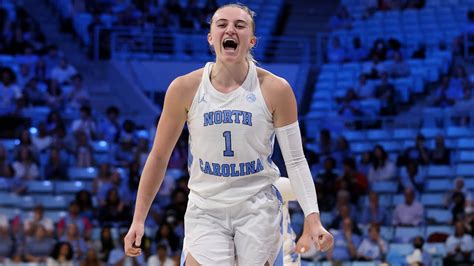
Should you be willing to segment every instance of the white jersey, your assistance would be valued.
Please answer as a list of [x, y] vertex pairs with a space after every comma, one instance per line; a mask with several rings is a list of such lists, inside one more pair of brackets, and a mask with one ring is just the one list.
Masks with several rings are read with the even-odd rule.
[[189, 132], [189, 152], [188, 165], [190, 176], [189, 184], [190, 192], [189, 199], [201, 209], [218, 208], [224, 208], [246, 200], [264, 188], [272, 185], [278, 178], [280, 174], [278, 169], [271, 159], [275, 135], [272, 116], [265, 103], [260, 87], [255, 64], [250, 62], [247, 77], [240, 87], [229, 93], [223, 93], [216, 90], [210, 82], [210, 75], [213, 64], [208, 62], [204, 68], [202, 79], [188, 113], [187, 121]]

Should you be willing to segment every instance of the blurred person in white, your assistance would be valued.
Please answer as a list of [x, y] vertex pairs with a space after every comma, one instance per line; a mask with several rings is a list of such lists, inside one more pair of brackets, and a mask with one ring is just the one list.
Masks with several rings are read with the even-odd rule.
[[331, 44], [327, 49], [327, 53], [328, 61], [331, 63], [342, 63], [346, 58], [346, 52], [344, 48], [341, 45], [340, 39], [338, 37], [334, 37], [331, 42]]
[[174, 260], [169, 256], [168, 255], [167, 248], [166, 246], [162, 244], [158, 244], [156, 250], [156, 254], [149, 257], [147, 263], [148, 261], [148, 266], [174, 266], [175, 264]]
[[387, 70], [389, 74], [392, 78], [397, 78], [406, 77], [410, 75], [410, 66], [404, 61], [400, 52], [395, 52], [393, 56], [393, 62], [389, 65]]
[[379, 261], [383, 260], [388, 250], [388, 245], [386, 241], [380, 236], [380, 227], [376, 224], [370, 224], [368, 231], [369, 234], [368, 237], [364, 238], [362, 242], [357, 249], [357, 255], [360, 260], [375, 261], [373, 260]]
[[84, 131], [80, 130], [79, 130], [74, 133], [74, 134], [76, 141], [75, 147], [74, 147], [75, 165], [77, 167], [92, 167], [93, 163], [93, 149], [87, 137], [87, 135]]
[[35, 231], [37, 226], [41, 225], [45, 231], [47, 235], [52, 236], [54, 232], [54, 225], [53, 221], [49, 218], [48, 217], [44, 217], [44, 209], [42, 205], [36, 205], [25, 220], [23, 225], [25, 234], [28, 236], [33, 236], [34, 232]]
[[399, 183], [401, 190], [405, 189], [406, 188], [410, 188], [414, 190], [418, 193], [423, 193], [425, 185], [425, 181], [426, 177], [423, 172], [419, 171], [418, 163], [415, 161], [409, 161], [408, 163], [403, 169], [400, 175], [400, 179]]
[[74, 256], [73, 255], [74, 260], [80, 260], [84, 259], [85, 256], [88, 248], [86, 243], [84, 239], [80, 233], [78, 225], [74, 223], [71, 223], [67, 225], [67, 229], [65, 234], [61, 238], [60, 236], [60, 241], [66, 242], [70, 244], [73, 252]]
[[51, 79], [57, 80], [59, 84], [67, 84], [71, 82], [71, 78], [77, 73], [77, 71], [74, 66], [71, 65], [65, 57], [61, 57], [60, 62], [59, 60], [59, 65], [55, 66], [51, 71]]
[[32, 139], [32, 143], [38, 152], [43, 153], [47, 151], [51, 145], [53, 141], [53, 138], [47, 130], [46, 124], [45, 122], [41, 122], [38, 126], [38, 132], [37, 134], [32, 136], [31, 139]]
[[462, 221], [455, 222], [455, 230], [453, 235], [450, 235], [446, 241], [447, 256], [445, 259], [445, 265], [472, 265], [471, 257], [474, 250], [474, 245], [472, 236], [465, 232], [465, 227]]
[[8, 217], [4, 215], [0, 214], [0, 244], [1, 242], [0, 249], [0, 264], [5, 263], [6, 265], [9, 261], [9, 258], [13, 252], [14, 246], [14, 242], [10, 234], [10, 229]]
[[81, 130], [85, 132], [89, 140], [94, 139], [96, 138], [97, 132], [97, 127], [93, 117], [92, 116], [92, 111], [90, 106], [82, 106], [80, 109], [80, 118], [77, 119], [73, 121], [72, 126], [72, 131], [75, 132]]
[[27, 181], [37, 179], [39, 176], [39, 168], [37, 164], [33, 159], [32, 151], [26, 147], [21, 147], [18, 154], [17, 159], [13, 162], [14, 176], [15, 177], [11, 185], [11, 190], [18, 194], [24, 194], [27, 190]]
[[419, 202], [415, 200], [415, 191], [411, 188], [406, 188], [404, 192], [405, 201], [397, 205], [393, 213], [392, 222], [393, 226], [419, 226], [424, 224], [424, 209], [423, 205]]
[[46, 97], [46, 101], [49, 108], [53, 110], [61, 110], [64, 108], [65, 104], [65, 97], [62, 89], [58, 82], [55, 80], [50, 80], [47, 85]]
[[390, 180], [394, 178], [396, 173], [396, 168], [394, 163], [388, 157], [388, 155], [384, 148], [380, 145], [376, 145], [373, 150], [372, 159], [372, 164], [369, 169], [368, 176], [369, 183], [372, 183], [378, 181]]
[[342, 222], [342, 228], [339, 230], [333, 230], [329, 231], [334, 235], [334, 244], [333, 248], [329, 249], [326, 254], [329, 261], [337, 263], [342, 262], [353, 260], [357, 258], [357, 248], [361, 242], [361, 237], [358, 232], [354, 228], [354, 222], [349, 218], [345, 218]]
[[422, 265], [431, 265], [431, 258], [430, 254], [423, 250], [424, 241], [423, 237], [419, 236], [418, 236], [413, 239], [413, 252], [406, 257], [406, 261], [410, 266], [417, 265], [415, 266]]
[[98, 125], [99, 131], [99, 139], [107, 141], [109, 144], [117, 142], [119, 138], [121, 129], [120, 112], [119, 108], [115, 106], [109, 106], [106, 111], [106, 118], [101, 120]]

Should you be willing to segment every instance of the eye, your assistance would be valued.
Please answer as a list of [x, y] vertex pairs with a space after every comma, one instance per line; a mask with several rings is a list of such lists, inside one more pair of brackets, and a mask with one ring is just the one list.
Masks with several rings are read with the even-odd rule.
[[224, 28], [227, 26], [223, 23], [219, 24], [217, 24], [217, 27], [220, 28]]
[[236, 28], [241, 29], [245, 28], [245, 25], [239, 24], [241, 25], [237, 25]]

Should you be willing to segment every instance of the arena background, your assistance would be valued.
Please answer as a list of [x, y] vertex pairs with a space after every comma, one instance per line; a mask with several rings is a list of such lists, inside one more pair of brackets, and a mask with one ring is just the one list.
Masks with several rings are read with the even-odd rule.
[[[305, 265], [455, 265], [473, 265], [474, 180], [474, 127], [473, 111], [474, 1], [470, 0], [257, 0], [241, 2], [255, 10], [258, 42], [254, 55], [260, 65], [287, 79], [297, 95], [306, 154], [317, 190], [322, 222], [335, 236], [335, 248], [328, 253], [310, 252], [303, 255]], [[183, 235], [183, 218], [187, 200], [187, 136], [185, 130], [172, 155], [164, 183], [153, 205], [147, 221], [143, 256], [133, 259], [124, 257], [121, 240], [131, 221], [140, 173], [152, 142], [167, 86], [174, 78], [214, 60], [206, 41], [209, 18], [218, 6], [229, 1], [213, 0], [1, 0], [0, 8], [0, 265], [53, 265], [64, 258], [75, 265], [155, 265], [157, 257], [170, 259], [173, 266], [180, 258]], [[295, 233], [302, 234], [303, 214], [296, 203], [290, 206]], [[285, 174], [281, 157], [276, 153], [275, 160]]]

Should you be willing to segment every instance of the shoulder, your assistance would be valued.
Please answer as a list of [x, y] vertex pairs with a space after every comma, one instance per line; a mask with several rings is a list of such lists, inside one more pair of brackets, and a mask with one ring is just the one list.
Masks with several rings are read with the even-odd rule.
[[257, 74], [261, 89], [262, 93], [269, 108], [273, 111], [279, 106], [283, 106], [288, 104], [288, 101], [294, 101], [295, 97], [292, 89], [289, 83], [285, 79], [274, 74], [262, 68], [257, 67]]
[[184, 104], [186, 109], [190, 107], [197, 90], [201, 81], [203, 72], [203, 68], [202, 68], [176, 78], [172, 81], [167, 91], [167, 98], [171, 98], [170, 100], [182, 103]]

